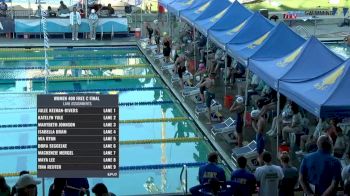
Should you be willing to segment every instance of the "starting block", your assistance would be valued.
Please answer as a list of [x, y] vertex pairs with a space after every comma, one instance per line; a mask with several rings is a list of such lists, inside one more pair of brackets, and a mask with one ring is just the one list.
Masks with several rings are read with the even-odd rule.
[[247, 160], [247, 164], [250, 169], [255, 169], [259, 166], [258, 159], [258, 154], [256, 151], [257, 145], [256, 141], [253, 140], [253, 141], [248, 144], [248, 145], [238, 148], [233, 149], [232, 152], [231, 157], [237, 164], [237, 158], [241, 156], [244, 156]]
[[165, 64], [161, 65], [161, 70], [164, 71], [168, 71], [173, 69], [174, 67], [174, 63], [167, 63], [169, 64]]
[[[208, 108], [205, 103], [201, 103], [196, 105], [195, 112], [197, 116], [202, 113], [208, 112]], [[217, 112], [221, 110], [222, 110], [222, 105], [213, 99], [211, 102], [211, 111], [213, 112]]]
[[[183, 80], [186, 81], [193, 79], [193, 75], [189, 72], [185, 71], [187, 72], [183, 73]], [[175, 74], [173, 75], [172, 76], [171, 81], [172, 83], [179, 82], [180, 80], [180, 79], [178, 75], [179, 74]]]
[[236, 121], [234, 120], [231, 117], [227, 119], [224, 122], [213, 125], [212, 126], [211, 132], [213, 136], [219, 135], [227, 133], [231, 133], [235, 131], [236, 129]]

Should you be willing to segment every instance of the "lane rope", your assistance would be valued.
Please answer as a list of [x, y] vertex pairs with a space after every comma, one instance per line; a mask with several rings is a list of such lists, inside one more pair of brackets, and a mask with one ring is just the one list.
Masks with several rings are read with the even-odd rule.
[[[112, 69], [110, 68], [118, 69], [131, 68], [146, 67], [150, 66], [147, 64], [143, 64], [125, 65], [119, 65], [115, 64], [117, 65], [86, 65], [68, 66], [50, 66], [49, 68], [50, 70], [67, 69]], [[30, 66], [28, 67], [0, 67], [0, 70], [38, 70], [45, 69], [45, 67], [41, 66]]]
[[[192, 168], [195, 167], [199, 167], [204, 165], [208, 163], [206, 162], [185, 162], [183, 163], [176, 163], [160, 164], [148, 165], [130, 166], [121, 166], [119, 167], [119, 171], [127, 171], [146, 170], [153, 170], [166, 169], [177, 168], [181, 168], [185, 165]], [[12, 172], [10, 173], [0, 173], [0, 176], [7, 177], [17, 177], [19, 176], [19, 172]], [[30, 171], [31, 176], [32, 175], [36, 175], [38, 173], [35, 171]]]
[[[75, 61], [80, 59], [83, 60], [103, 59], [122, 58], [140, 58], [145, 57], [142, 55], [100, 55], [96, 56], [74, 56], [56, 57], [47, 57], [48, 60], [55, 61]], [[45, 60], [45, 57], [35, 57], [31, 56], [33, 57], [0, 57], [0, 61], [34, 61]]]
[[[134, 79], [147, 78], [151, 78], [160, 77], [155, 74], [147, 74], [143, 75], [124, 75], [104, 76], [58, 76], [53, 76], [48, 78], [48, 81], [75, 81], [94, 80], [106, 80], [125, 79]], [[0, 79], [0, 81], [32, 81], [41, 82], [45, 81], [45, 78], [41, 77], [36, 77], [38, 78], [21, 78], [11, 79], [13, 78], [7, 79]]]
[[167, 88], [160, 86], [156, 86], [154, 87], [149, 87], [131, 88], [112, 88], [106, 89], [108, 88], [89, 89], [70, 90], [50, 90], [47, 92], [52, 93], [56, 93], [73, 92], [71, 93], [80, 92], [85, 92], [108, 91], [118, 91], [122, 92], [127, 91], [140, 91], [157, 90], [162, 90]]

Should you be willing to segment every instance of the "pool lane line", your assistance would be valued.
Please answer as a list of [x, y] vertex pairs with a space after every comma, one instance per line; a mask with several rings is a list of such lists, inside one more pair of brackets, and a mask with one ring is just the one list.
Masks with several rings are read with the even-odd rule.
[[127, 91], [140, 91], [157, 90], [163, 90], [168, 88], [161, 86], [156, 86], [154, 87], [148, 87], [130, 88], [107, 88], [89, 89], [70, 90], [50, 90], [47, 92], [52, 93], [61, 93], [68, 92], [72, 93], [81, 92], [93, 92], [100, 91], [98, 92], [105, 91], [118, 91], [122, 92]]
[[[155, 74], [146, 74], [144, 75], [124, 75], [104, 76], [76, 76], [78, 77], [70, 76], [54, 76], [48, 77], [48, 81], [55, 81], [59, 82], [68, 81], [76, 81], [95, 80], [106, 80], [125, 79], [131, 79], [150, 78], [155, 78], [159, 76]], [[44, 77], [37, 77], [35, 78], [17, 78], [13, 79], [13, 78], [4, 79], [0, 79], [0, 83], [2, 81], [7, 81], [5, 82], [12, 81], [27, 81], [42, 82], [46, 81]]]
[[[144, 56], [142, 55], [99, 55], [97, 56], [76, 56], [68, 57], [70, 56], [62, 57], [47, 57], [48, 60], [53, 61], [68, 61], [85, 60], [104, 59], [123, 58], [144, 58]], [[0, 61], [38, 61], [45, 60], [45, 57], [0, 57]]]
[[[78, 50], [84, 51], [99, 50], [97, 51], [110, 50], [114, 51], [117, 50], [134, 50], [139, 51], [138, 47], [134, 46], [126, 47], [74, 47], [70, 48], [68, 47], [50, 48], [46, 49], [48, 51], [80, 51]], [[22, 52], [33, 51], [44, 51], [44, 48], [0, 48], [0, 52], [19, 52], [24, 51]]]
[[[177, 138], [157, 139], [151, 139], [137, 140], [133, 140], [119, 141], [119, 144], [122, 145], [129, 145], [146, 144], [150, 144], [169, 143], [186, 143], [199, 142], [203, 140], [203, 138], [197, 137], [192, 137], [188, 138], [186, 137], [182, 137], [181, 138]], [[2, 146], [0, 147], [0, 151], [13, 150], [18, 150], [33, 149], [37, 149], [37, 145], [20, 145], [18, 146]]]
[[[119, 171], [125, 171], [150, 170], [168, 169], [177, 168], [181, 168], [185, 165], [190, 168], [203, 166], [204, 165], [208, 163], [206, 162], [184, 162], [182, 163], [176, 163], [160, 164], [148, 165], [130, 166], [121, 166], [119, 167]], [[0, 173], [0, 176], [7, 177], [17, 177], [19, 176], [19, 172], [11, 172], [9, 173]], [[31, 176], [32, 175], [36, 175], [38, 173], [35, 171], [30, 171]]]
[[[149, 67], [149, 65], [147, 64], [143, 64], [125, 65], [121, 65], [115, 64], [117, 65], [86, 65], [68, 66], [50, 66], [47, 68], [51, 70], [66, 69], [110, 69], [114, 68], [115, 69], [134, 68], [138, 68]], [[30, 66], [26, 67], [22, 66], [20, 67], [0, 67], [0, 70], [38, 70], [45, 69], [45, 67], [43, 66]]]
[[[170, 100], [171, 101], [158, 101], [142, 102], [123, 102], [117, 104], [120, 106], [142, 106], [155, 105], [159, 105], [174, 104], [174, 102]], [[17, 108], [0, 108], [0, 111], [7, 110], [24, 110], [33, 109], [37, 109], [37, 107], [21, 107]]]
[[[119, 120], [119, 123], [122, 124], [130, 124], [145, 123], [149, 123], [166, 122], [177, 122], [181, 121], [192, 120], [191, 118], [187, 117], [176, 117], [172, 118], [163, 118], [145, 119], [125, 120]], [[37, 124], [35, 123], [31, 124], [8, 124], [0, 125], [0, 128], [16, 128], [33, 127], [37, 127]]]

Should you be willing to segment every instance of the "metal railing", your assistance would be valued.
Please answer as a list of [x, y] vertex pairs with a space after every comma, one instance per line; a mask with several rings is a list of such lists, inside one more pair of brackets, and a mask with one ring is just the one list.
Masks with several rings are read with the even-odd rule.
[[303, 26], [299, 25], [295, 28], [295, 30], [298, 34], [303, 35], [303, 32], [306, 36], [304, 37], [308, 38], [311, 37], [311, 33]]

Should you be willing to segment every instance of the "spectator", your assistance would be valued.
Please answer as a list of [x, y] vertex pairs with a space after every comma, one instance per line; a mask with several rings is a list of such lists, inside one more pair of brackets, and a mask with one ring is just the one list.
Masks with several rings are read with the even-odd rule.
[[0, 196], [10, 196], [11, 192], [11, 190], [9, 186], [8, 186], [4, 177], [2, 176], [0, 176]]
[[2, 1], [0, 5], [0, 17], [6, 17], [7, 15], [8, 6], [7, 5], [5, 2], [6, 1]]
[[291, 109], [293, 113], [291, 124], [286, 126], [282, 129], [282, 136], [284, 141], [287, 141], [288, 144], [289, 133], [299, 133], [303, 131], [302, 126], [302, 117], [299, 111], [299, 106], [294, 103], [291, 104]]
[[259, 156], [258, 157], [258, 161], [261, 165], [262, 163], [262, 155], [264, 151], [265, 147], [265, 145], [264, 134], [267, 122], [266, 115], [261, 116], [260, 114], [260, 110], [254, 110], [251, 112], [252, 126], [256, 133], [256, 138], [255, 140], [257, 144], [257, 146], [256, 150]]
[[89, 184], [87, 178], [68, 178], [65, 192], [65, 196], [75, 196], [79, 195], [83, 193], [87, 193], [89, 188]]
[[234, 190], [235, 195], [244, 196], [250, 196], [255, 192], [256, 186], [256, 180], [254, 175], [247, 170], [246, 171], [247, 160], [245, 157], [241, 156], [242, 157], [238, 157], [237, 162], [239, 168], [237, 170], [233, 171], [231, 177], [231, 181], [235, 182], [240, 185]]
[[[12, 196], [16, 195], [17, 191], [16, 186], [17, 185], [13, 186], [11, 192], [11, 196]], [[29, 174], [29, 171], [21, 171], [19, 174], [19, 176], [26, 175], [24, 174]]]
[[149, 40], [149, 44], [152, 44], [152, 35], [154, 30], [153, 29], [150, 24], [146, 22], [146, 25], [145, 23], [146, 27], [145, 27], [148, 35]]
[[160, 41], [161, 33], [158, 20], [154, 20], [154, 26], [155, 24], [154, 31], [154, 36], [155, 42], [157, 46], [157, 53], [160, 53]]
[[89, 17], [90, 34], [90, 36], [91, 40], [95, 40], [96, 38], [96, 30], [98, 23], [98, 15], [96, 13], [95, 9], [92, 9], [90, 14]]
[[[344, 194], [349, 196], [350, 194], [350, 164], [346, 166], [342, 169], [342, 179], [344, 183]], [[347, 153], [347, 157], [349, 160], [350, 156], [350, 151], [348, 152]]]
[[207, 72], [205, 62], [204, 64], [203, 60], [200, 60], [200, 63], [199, 63], [197, 72], [194, 74], [195, 79], [196, 77], [197, 82], [198, 82], [202, 81], [203, 77], [203, 75]]
[[299, 180], [302, 187], [304, 191], [307, 195], [320, 195], [335, 196], [336, 194], [338, 185], [341, 179], [341, 165], [338, 159], [335, 158], [331, 155], [332, 151], [332, 141], [328, 136], [320, 136], [317, 142], [318, 150], [317, 152], [311, 153], [305, 156], [302, 162], [300, 167]]
[[334, 156], [338, 158], [342, 158], [345, 152], [348, 147], [348, 140], [346, 136], [343, 133], [341, 128], [337, 126], [336, 129], [337, 133], [337, 137], [334, 146]]
[[267, 151], [263, 153], [262, 158], [265, 165], [257, 168], [255, 172], [255, 176], [260, 185], [259, 192], [259, 196], [271, 196], [278, 195], [278, 191], [279, 181], [283, 179], [284, 175], [282, 170], [281, 167], [274, 165], [271, 164], [272, 159], [272, 155], [268, 152]]
[[107, 8], [108, 10], [109, 16], [114, 15], [115, 12], [112, 6], [110, 5], [112, 4], [108, 4]]
[[47, 13], [48, 16], [51, 17], [56, 17], [56, 13], [52, 10], [51, 6], [48, 6]]
[[331, 119], [330, 122], [330, 127], [326, 130], [326, 134], [332, 139], [333, 144], [335, 144], [337, 137], [337, 125], [339, 122], [339, 120], [337, 119]]
[[59, 196], [64, 195], [64, 193], [65, 187], [67, 183], [67, 179], [63, 178], [55, 178], [53, 184], [50, 186], [49, 191], [49, 196]]
[[224, 171], [221, 167], [217, 166], [218, 162], [218, 154], [215, 152], [213, 152], [208, 155], [208, 162], [207, 164], [200, 167], [199, 169], [199, 173], [198, 175], [200, 184], [202, 185], [209, 182], [209, 179], [216, 178], [220, 181], [222, 182], [226, 182], [225, 172]]
[[60, 5], [58, 9], [58, 15], [67, 14], [69, 13], [69, 9], [68, 8], [64, 3], [63, 1], [60, 1]]
[[41, 5], [38, 5], [38, 9], [36, 11], [34, 15], [36, 17], [41, 17], [42, 16], [41, 9]]
[[183, 75], [186, 71], [186, 65], [185, 67], [186, 57], [184, 55], [180, 55], [179, 59], [178, 57], [174, 64], [175, 69], [175, 73], [177, 73], [180, 79], [179, 84], [180, 84], [180, 88], [182, 89], [184, 88], [184, 84]]
[[279, 188], [280, 188], [279, 192], [279, 196], [294, 196], [294, 189], [298, 182], [298, 170], [294, 167], [289, 164], [290, 158], [287, 152], [283, 152], [280, 158], [281, 163], [284, 176], [280, 184]]
[[38, 195], [37, 190], [37, 185], [41, 183], [39, 180], [35, 180], [32, 175], [28, 174], [25, 174], [21, 176], [20, 177], [16, 183], [17, 195], [18, 196], [36, 196]]
[[115, 196], [115, 194], [108, 192], [108, 190], [106, 186], [104, 185], [106, 184], [100, 183], [96, 184], [92, 189], [92, 191], [95, 195], [96, 196]]
[[236, 131], [235, 131], [237, 139], [238, 147], [242, 147], [243, 145], [243, 119], [245, 108], [244, 104], [244, 100], [242, 96], [237, 96], [235, 102], [234, 102], [229, 110], [231, 112], [235, 112], [236, 114]]
[[79, 26], [81, 23], [81, 18], [80, 14], [77, 10], [75, 6], [70, 14], [70, 23], [72, 30], [72, 40], [79, 40], [78, 37]]

